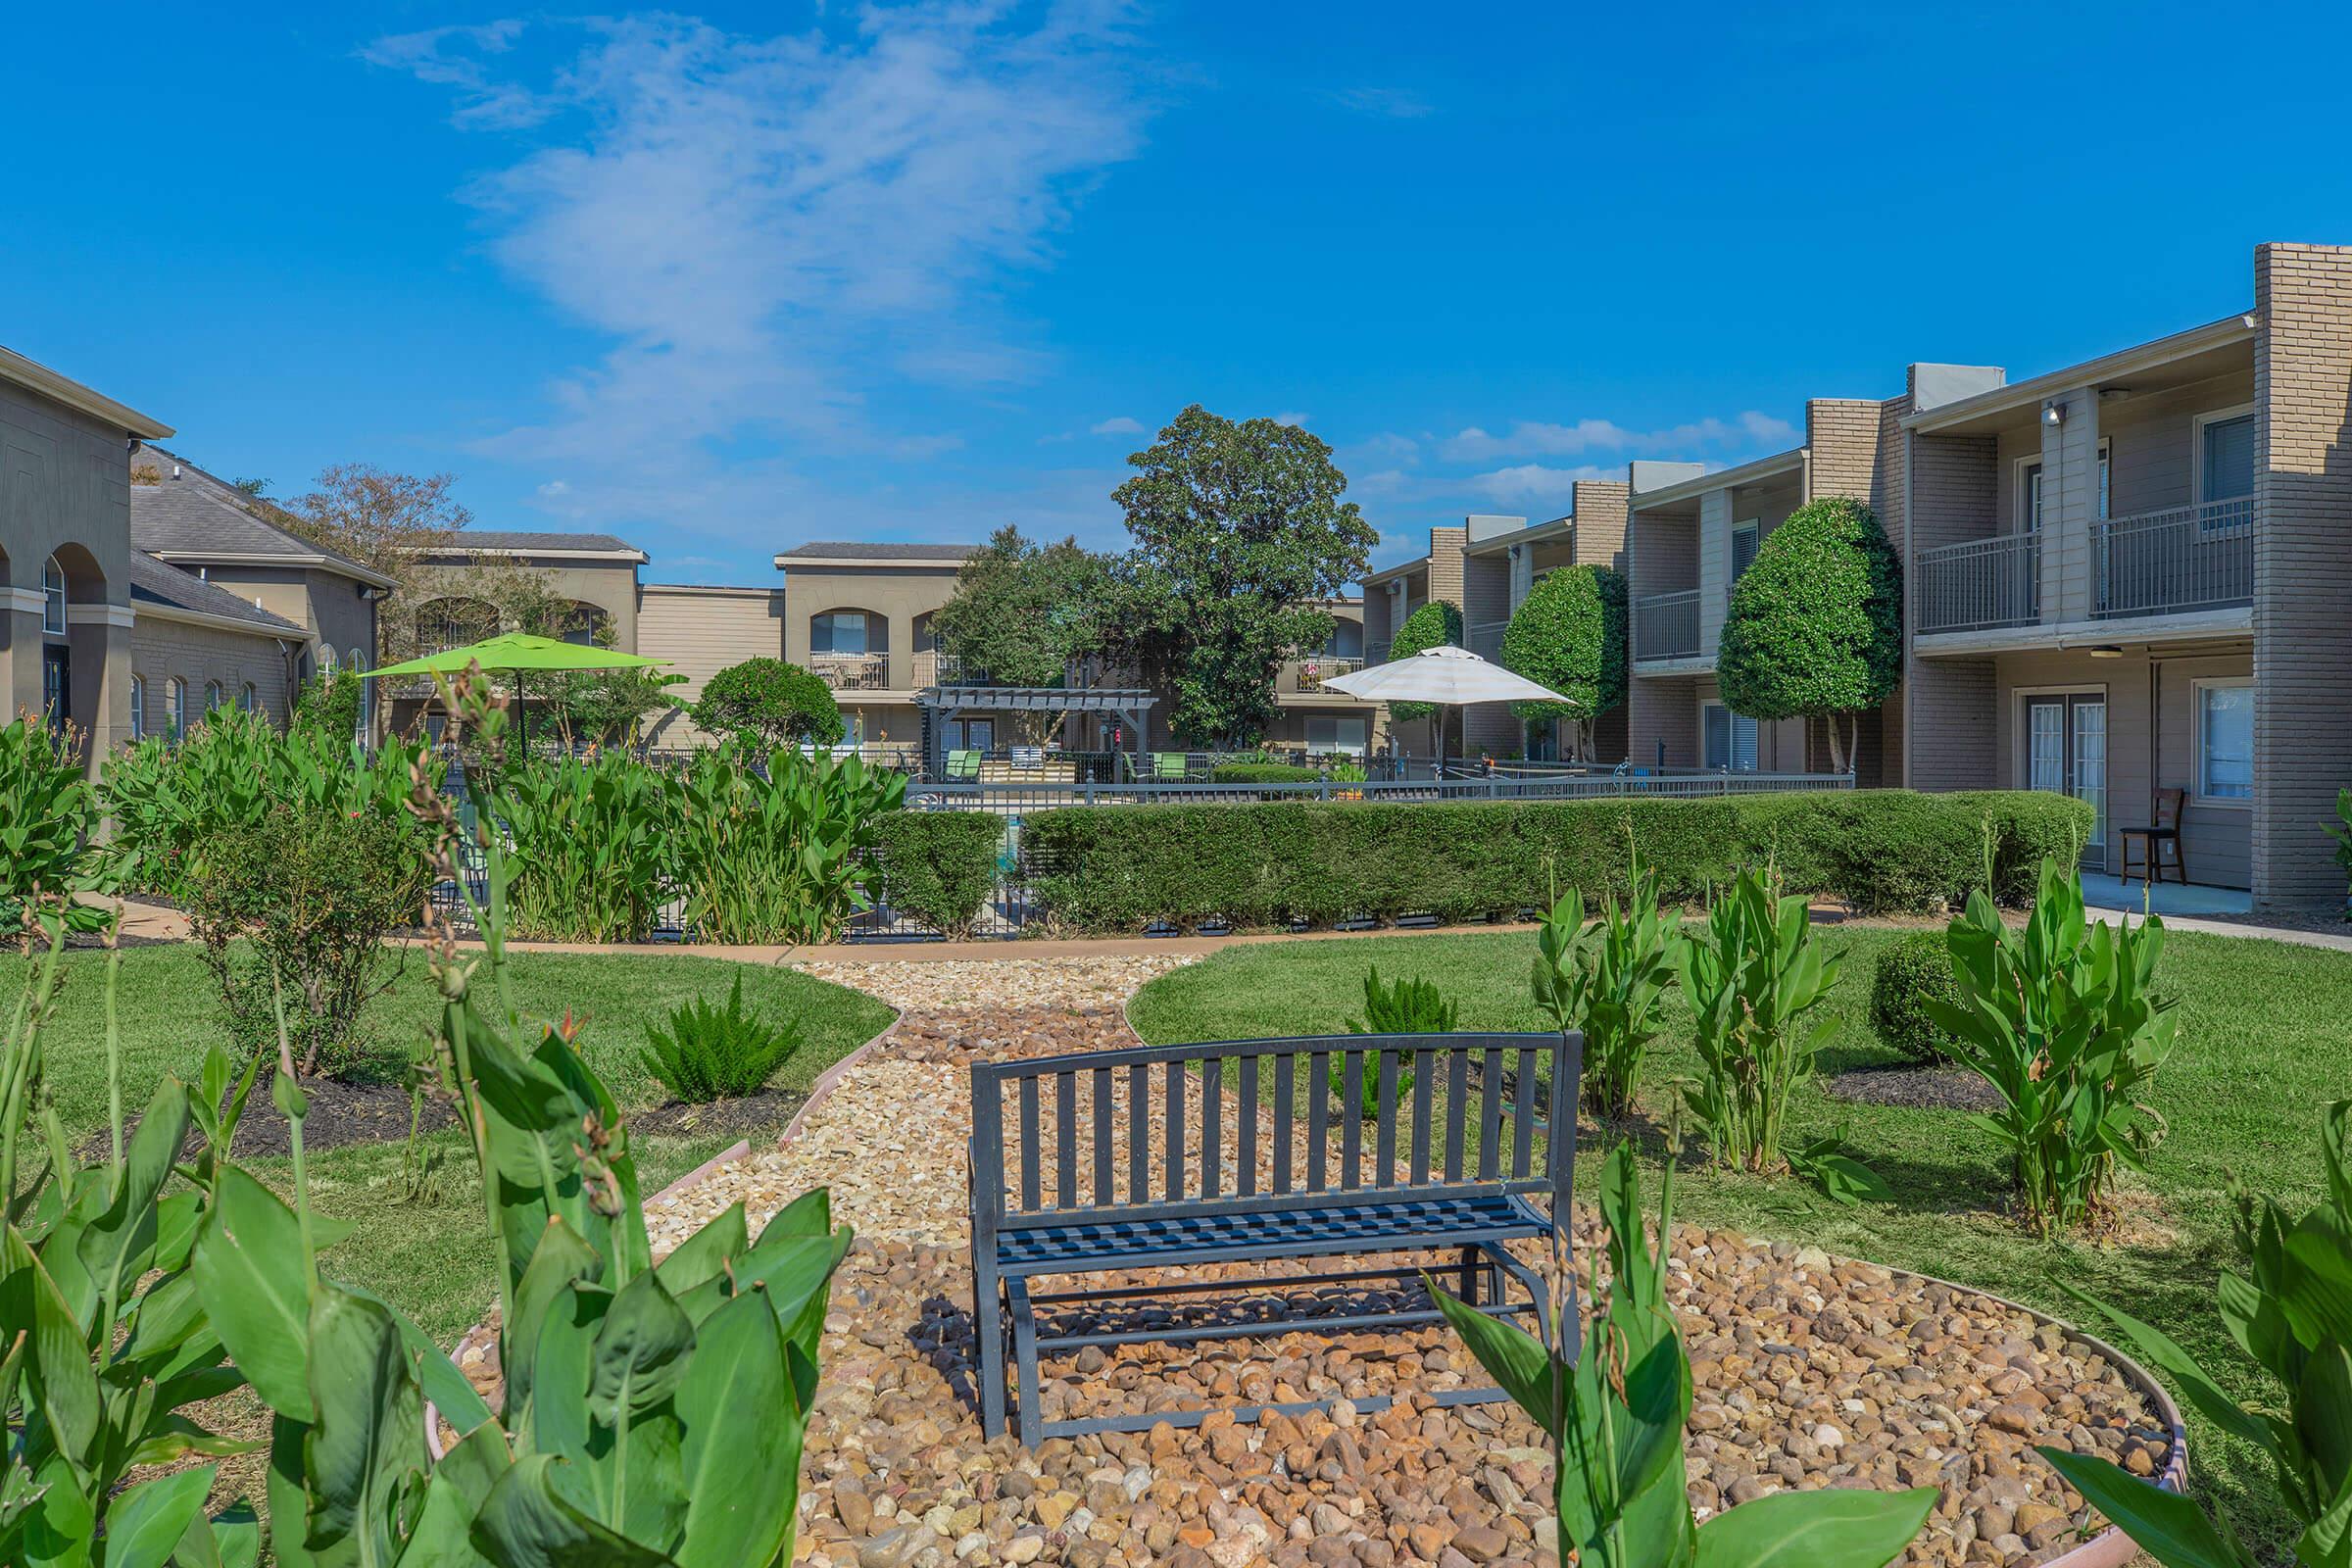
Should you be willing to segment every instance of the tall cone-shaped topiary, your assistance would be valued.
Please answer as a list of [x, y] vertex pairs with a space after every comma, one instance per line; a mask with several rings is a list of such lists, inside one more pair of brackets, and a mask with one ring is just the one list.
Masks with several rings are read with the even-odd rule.
[[1571, 724], [1575, 759], [1591, 759], [1593, 721], [1625, 700], [1627, 676], [1627, 592], [1624, 577], [1609, 567], [1587, 565], [1556, 569], [1538, 581], [1511, 618], [1500, 645], [1501, 665], [1572, 700], [1569, 706], [1544, 702], [1513, 703], [1513, 713], [1526, 722], [1553, 720]]
[[1900, 673], [1900, 565], [1871, 509], [1849, 498], [1823, 498], [1802, 506], [1763, 540], [1754, 561], [1735, 585], [1719, 647], [1717, 670], [1722, 700], [1733, 711], [1761, 720], [1820, 716], [1826, 721], [1834, 771], [1851, 769], [1860, 713], [1885, 702]]

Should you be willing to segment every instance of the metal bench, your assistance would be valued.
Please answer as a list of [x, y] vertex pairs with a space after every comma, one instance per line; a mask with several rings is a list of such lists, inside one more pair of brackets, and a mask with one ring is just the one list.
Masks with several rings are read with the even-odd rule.
[[[977, 1064], [972, 1069], [971, 1214], [982, 1421], [989, 1437], [1005, 1430], [1008, 1355], [1017, 1373], [1021, 1440], [1200, 1424], [1206, 1408], [1046, 1422], [1041, 1402], [1040, 1354], [1146, 1342], [1182, 1343], [1304, 1331], [1355, 1331], [1441, 1321], [1435, 1304], [1287, 1319], [1182, 1323], [1169, 1313], [1137, 1327], [1067, 1319], [1073, 1310], [1213, 1293], [1415, 1279], [1418, 1267], [1391, 1266], [1237, 1280], [1132, 1283], [1040, 1294], [1031, 1285], [1042, 1276], [1112, 1273], [1246, 1261], [1436, 1252], [1461, 1298], [1491, 1312], [1548, 1314], [1543, 1278], [1507, 1251], [1507, 1242], [1547, 1236], [1569, 1213], [1582, 1041], [1577, 1034], [1459, 1033], [1302, 1037], [1146, 1048]], [[1250, 1404], [1231, 1410], [1237, 1421], [1312, 1409], [1330, 1401]], [[1443, 1404], [1500, 1399], [1500, 1390], [1477, 1387], [1442, 1393]], [[1332, 1093], [1332, 1068], [1345, 1086], [1365, 1086], [1370, 1115]], [[1574, 1300], [1568, 1302], [1567, 1346], [1578, 1344]]]

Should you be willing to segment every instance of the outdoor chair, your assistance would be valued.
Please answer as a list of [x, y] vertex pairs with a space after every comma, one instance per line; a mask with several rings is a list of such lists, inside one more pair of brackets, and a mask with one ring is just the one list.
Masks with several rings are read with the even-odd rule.
[[[2164, 871], [2169, 862], [2177, 882], [2186, 884], [2184, 853], [2180, 831], [2187, 793], [2181, 788], [2161, 788], [2152, 792], [2152, 822], [2146, 826], [2122, 828], [2120, 833], [2122, 852], [2120, 880], [2129, 881], [2134, 874], [2134, 843], [2138, 846], [2137, 868], [2144, 885], [2164, 879]], [[2169, 844], [2171, 852], [2169, 859], [2162, 852]]]
[[949, 782], [976, 782], [979, 778], [982, 754], [976, 751], [949, 751], [946, 757], [944, 767], [944, 779]]
[[1190, 775], [1188, 755], [1181, 753], [1153, 753], [1152, 757], [1151, 781], [1156, 783], [1186, 783]]
[[[980, 1411], [986, 1436], [1006, 1430], [1008, 1359], [1015, 1373], [1021, 1441], [1199, 1424], [1211, 1412], [1203, 1407], [1047, 1421], [1039, 1357], [1144, 1342], [1181, 1344], [1296, 1333], [1352, 1333], [1442, 1321], [1440, 1310], [1411, 1288], [1427, 1267], [1464, 1300], [1494, 1315], [1531, 1313], [1548, 1338], [1546, 1286], [1505, 1244], [1552, 1237], [1569, 1216], [1582, 1035], [1549, 1033], [1345, 1035], [1182, 1045], [979, 1063], [972, 1068], [971, 1212]], [[1236, 1313], [1270, 1291], [1369, 1283], [1401, 1285], [1402, 1300], [1354, 1300], [1307, 1317]], [[1151, 1280], [1152, 1271], [1279, 1259], [1382, 1258], [1419, 1253], [1416, 1263], [1237, 1278]], [[1230, 1408], [1236, 1421], [1319, 1408], [1343, 1396]], [[1041, 1276], [1107, 1274], [1112, 1282], [1036, 1294]], [[1498, 1388], [1441, 1391], [1441, 1405], [1503, 1399]], [[1573, 1298], [1561, 1328], [1571, 1356], [1580, 1339]], [[1206, 1297], [1219, 1310], [1187, 1318], [1186, 1304]], [[1344, 1103], [1332, 1091], [1334, 1066], [1352, 1093]], [[1356, 1401], [1367, 1414], [1392, 1402], [1385, 1395]]]

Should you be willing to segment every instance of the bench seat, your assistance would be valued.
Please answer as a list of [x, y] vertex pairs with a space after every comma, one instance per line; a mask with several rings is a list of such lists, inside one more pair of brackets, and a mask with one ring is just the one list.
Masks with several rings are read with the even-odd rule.
[[1453, 1249], [1548, 1235], [1549, 1223], [1528, 1199], [1508, 1192], [1239, 1211], [1225, 1210], [1191, 1216], [1086, 1221], [1074, 1218], [1050, 1228], [1006, 1229], [998, 1236], [997, 1266], [1004, 1277], [1281, 1257]]

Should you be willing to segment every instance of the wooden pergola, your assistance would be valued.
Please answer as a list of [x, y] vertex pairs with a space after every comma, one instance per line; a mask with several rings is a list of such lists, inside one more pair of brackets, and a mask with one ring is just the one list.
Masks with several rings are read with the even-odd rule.
[[923, 689], [915, 695], [920, 713], [924, 776], [937, 781], [944, 773], [943, 720], [959, 712], [1085, 713], [1114, 716], [1123, 721], [1133, 738], [1133, 752], [1140, 768], [1147, 743], [1148, 717], [1157, 699], [1151, 691], [1140, 688], [1075, 687], [1020, 687], [982, 685], [939, 685]]

